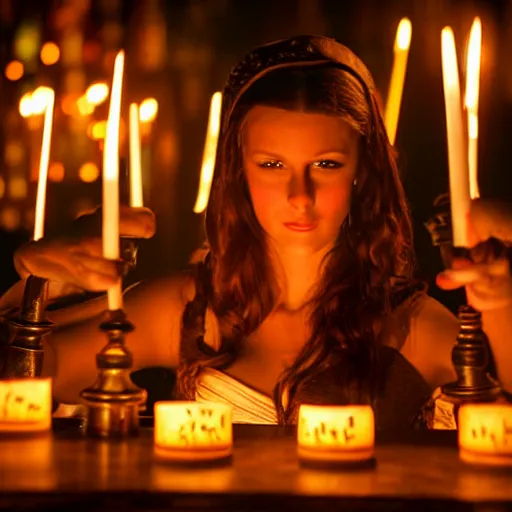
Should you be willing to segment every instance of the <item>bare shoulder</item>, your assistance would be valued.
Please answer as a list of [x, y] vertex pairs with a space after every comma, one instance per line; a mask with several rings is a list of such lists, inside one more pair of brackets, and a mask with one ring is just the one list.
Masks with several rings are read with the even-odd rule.
[[457, 319], [451, 312], [440, 303], [431, 297], [424, 295], [415, 302], [410, 311], [410, 329], [406, 340], [401, 350], [402, 354], [410, 361], [423, 376], [428, 383], [433, 387], [443, 384], [453, 379], [455, 375], [451, 361], [451, 353], [458, 332], [459, 326]]

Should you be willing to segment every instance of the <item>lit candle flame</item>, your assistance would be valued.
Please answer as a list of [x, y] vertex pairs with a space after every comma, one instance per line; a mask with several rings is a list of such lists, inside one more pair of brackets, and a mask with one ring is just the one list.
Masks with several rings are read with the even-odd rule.
[[139, 112], [140, 122], [145, 123], [149, 123], [155, 120], [158, 112], [158, 103], [156, 99], [152, 98], [147, 98], [140, 103]]
[[139, 106], [135, 103], [131, 103], [129, 111], [129, 139], [130, 161], [130, 206], [135, 207], [143, 207], [142, 177], [141, 158], [141, 145], [139, 123], [140, 123], [139, 112]]
[[481, 58], [482, 28], [480, 19], [476, 17], [473, 22], [470, 34], [467, 56], [466, 85], [465, 96], [465, 106], [467, 110], [468, 122], [468, 133], [469, 137], [468, 146], [468, 154], [470, 185], [470, 194], [471, 198], [475, 198], [479, 197], [478, 177], [478, 118], [479, 96], [480, 66]]
[[404, 50], [408, 50], [410, 46], [411, 39], [412, 33], [412, 24], [408, 18], [403, 18], [400, 22], [397, 31], [395, 46], [397, 49]]
[[[34, 230], [33, 239], [37, 241], [44, 236], [44, 227], [47, 184], [50, 154], [53, 120], [55, 97], [54, 91], [50, 88], [46, 87], [39, 87], [32, 95], [31, 101], [33, 113], [37, 113], [44, 111], [44, 119], [42, 143], [39, 167], [39, 172], [36, 199], [35, 223]], [[41, 105], [44, 109], [41, 111]]]
[[453, 239], [454, 247], [467, 247], [467, 215], [470, 206], [469, 179], [466, 142], [463, 126], [462, 110], [457, 59], [453, 30], [449, 27], [445, 27], [442, 31], [442, 66], [447, 132], [450, 187]]
[[196, 213], [202, 213], [206, 208], [208, 203], [213, 176], [216, 158], [217, 147], [220, 129], [220, 117], [222, 105], [222, 92], [215, 92], [211, 98], [207, 132], [203, 156], [198, 194], [193, 211]]
[[[119, 51], [115, 59], [112, 87], [106, 133], [103, 160], [103, 234], [102, 238], [104, 258], [115, 260], [120, 259], [119, 235], [119, 133], [124, 62], [124, 51]], [[110, 310], [123, 309], [121, 285], [121, 278], [119, 282], [108, 290], [108, 306]]]
[[397, 31], [394, 47], [394, 59], [385, 112], [385, 124], [390, 143], [394, 145], [395, 141], [404, 84], [407, 66], [408, 55], [410, 46], [412, 31], [412, 26], [409, 19], [403, 18], [400, 22]]

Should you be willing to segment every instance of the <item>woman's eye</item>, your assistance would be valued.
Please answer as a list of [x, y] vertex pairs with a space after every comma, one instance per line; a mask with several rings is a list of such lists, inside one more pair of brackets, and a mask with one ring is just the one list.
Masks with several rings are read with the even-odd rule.
[[265, 161], [258, 163], [259, 167], [263, 168], [272, 169], [280, 169], [284, 168], [284, 164], [282, 162], [274, 160], [267, 160], [269, 161]]
[[316, 168], [329, 170], [333, 170], [338, 169], [344, 167], [343, 163], [331, 160], [323, 160], [313, 163], [313, 167]]

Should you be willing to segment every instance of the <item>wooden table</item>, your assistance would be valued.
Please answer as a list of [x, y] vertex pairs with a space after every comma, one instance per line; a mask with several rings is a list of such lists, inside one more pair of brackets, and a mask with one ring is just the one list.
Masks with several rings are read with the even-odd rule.
[[512, 471], [479, 470], [465, 465], [458, 460], [455, 432], [437, 432], [382, 435], [378, 440], [376, 453], [377, 463], [375, 468], [349, 472], [309, 469], [300, 466], [297, 459], [294, 432], [277, 427], [235, 426], [235, 453], [231, 465], [213, 468], [180, 468], [158, 462], [153, 456], [152, 429], [143, 429], [139, 438], [122, 441], [102, 441], [84, 438], [77, 427], [61, 428], [46, 436], [28, 439], [0, 439], [0, 510], [76, 511], [89, 510], [143, 510], [147, 511], [166, 510], [388, 510], [508, 510], [512, 505]]

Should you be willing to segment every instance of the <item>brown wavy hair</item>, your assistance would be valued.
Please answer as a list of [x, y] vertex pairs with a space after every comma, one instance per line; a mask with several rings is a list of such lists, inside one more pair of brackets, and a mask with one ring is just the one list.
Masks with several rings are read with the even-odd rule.
[[[285, 68], [269, 72], [250, 86], [240, 99], [223, 131], [206, 219], [206, 231], [209, 254], [203, 278], [205, 302], [218, 318], [222, 340], [220, 348], [214, 352], [201, 341], [195, 344], [194, 356], [183, 359], [178, 372], [178, 390], [183, 395], [193, 399], [195, 392], [195, 379], [200, 369], [207, 366], [225, 370], [237, 358], [247, 337], [254, 332], [275, 306], [272, 290], [276, 280], [269, 263], [265, 234], [254, 213], [243, 166], [242, 135], [247, 114], [252, 107], [260, 105], [338, 116], [344, 119], [359, 133], [361, 146], [359, 167], [349, 215], [341, 227], [334, 247], [325, 258], [316, 294], [309, 305], [311, 336], [292, 365], [282, 374], [275, 388], [274, 398], [280, 423], [294, 422], [304, 390], [313, 385], [324, 371], [337, 364], [338, 403], [373, 403], [375, 398], [380, 326], [396, 304], [398, 295], [397, 276], [406, 289], [413, 286], [412, 272], [414, 265], [410, 214], [398, 173], [393, 149], [389, 143], [375, 97], [350, 73], [333, 65]], [[287, 394], [287, 408], [281, 403], [284, 390]]]

